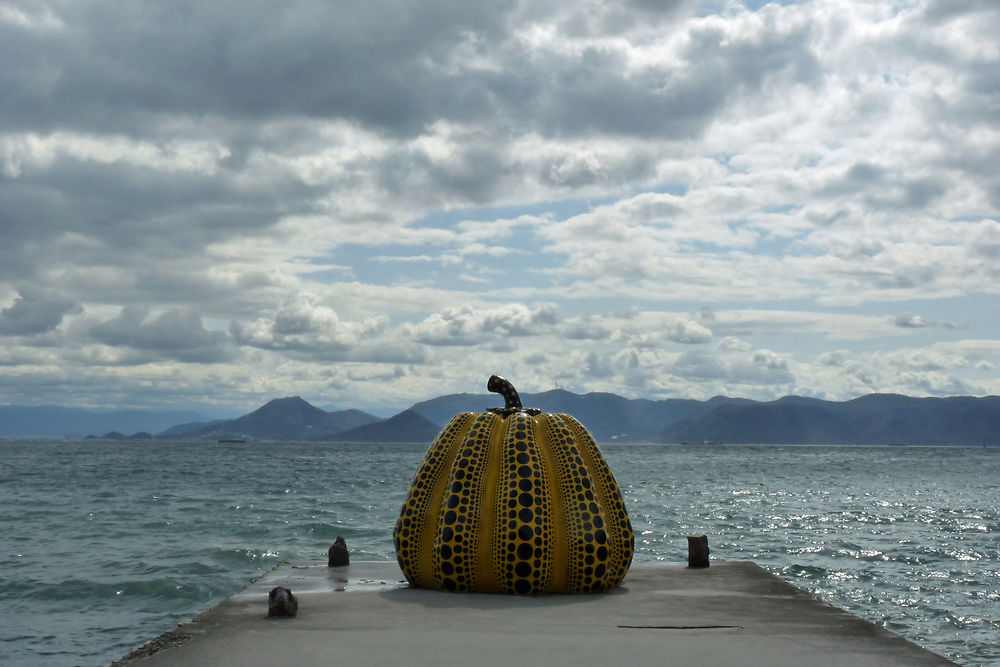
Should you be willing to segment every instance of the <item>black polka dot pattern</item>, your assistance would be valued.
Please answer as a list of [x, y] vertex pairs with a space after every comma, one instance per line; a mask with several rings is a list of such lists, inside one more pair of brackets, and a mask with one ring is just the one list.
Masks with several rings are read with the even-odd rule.
[[486, 478], [486, 468], [490, 460], [489, 451], [493, 443], [491, 435], [499, 420], [494, 415], [482, 414], [477, 417], [463, 438], [450, 472], [442, 499], [432, 554], [437, 555], [432, 561], [435, 586], [454, 591], [478, 591], [480, 541], [490, 537], [483, 534], [483, 483]]
[[598, 497], [598, 487], [592, 467], [600, 467], [593, 461], [589, 468], [580, 453], [574, 434], [567, 425], [567, 415], [552, 415], [546, 423], [546, 432], [559, 473], [563, 522], [567, 552], [567, 587], [572, 590], [593, 591], [615, 586], [619, 580], [613, 577], [614, 571], [609, 565], [610, 553], [607, 543], [607, 520], [603, 506]]
[[[590, 472], [598, 507], [603, 509], [603, 527], [595, 526], [593, 533], [598, 556], [604, 554], [603, 546], [607, 548], [606, 577], [607, 587], [616, 586], [627, 574], [634, 551], [634, 535], [625, 505], [618, 486], [609, 467], [592, 437], [582, 424], [570, 415], [563, 414], [558, 416], [563, 422], [575, 441], [581, 458], [586, 469]], [[585, 492], [585, 498], [590, 499]]]
[[393, 536], [397, 560], [401, 569], [412, 584], [419, 587], [437, 587], [429, 561], [424, 554], [429, 553], [435, 542], [442, 495], [457, 450], [476, 415], [472, 413], [462, 413], [453, 418], [429, 448], [420, 467], [412, 478], [407, 496], [395, 526]]
[[534, 434], [534, 417], [518, 411], [507, 418], [503, 452], [500, 464], [496, 501], [498, 520], [493, 532], [494, 566], [501, 591], [521, 594], [536, 594], [550, 589], [553, 554], [553, 530], [550, 499], [551, 491]]
[[496, 375], [490, 377], [487, 386], [488, 391], [501, 394], [505, 401], [505, 410], [511, 409], [516, 410], [522, 409], [522, 402], [514, 386], [506, 379]]
[[463, 591], [523, 594], [596, 591], [616, 586], [628, 571], [634, 547], [632, 529], [617, 485], [593, 438], [572, 416], [516, 411], [509, 414], [465, 413], [454, 418], [430, 448], [413, 479], [394, 531], [397, 558], [404, 574], [414, 586]]

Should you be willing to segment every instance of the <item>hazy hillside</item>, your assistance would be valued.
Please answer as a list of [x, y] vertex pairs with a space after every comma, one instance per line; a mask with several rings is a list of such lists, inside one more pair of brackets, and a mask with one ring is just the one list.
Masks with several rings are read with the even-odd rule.
[[101, 434], [113, 431], [131, 433], [144, 431], [156, 433], [182, 422], [203, 422], [208, 419], [204, 415], [191, 411], [119, 410], [96, 410], [50, 406], [0, 406], [0, 438], [30, 438], [34, 437], [55, 438], [81, 438], [89, 434]]
[[332, 436], [331, 440], [341, 442], [408, 442], [429, 444], [439, 433], [441, 428], [412, 410], [407, 410], [385, 420], [359, 426], [342, 432]]
[[[568, 413], [580, 420], [599, 442], [725, 443], [736, 444], [841, 444], [1000, 445], [1000, 397], [919, 398], [873, 394], [841, 403], [793, 396], [767, 402], [716, 396], [708, 401], [628, 399], [608, 393], [575, 394], [561, 389], [521, 396], [525, 406], [556, 413]], [[208, 440], [229, 439], [334, 442], [430, 442], [455, 414], [481, 411], [503, 405], [499, 394], [451, 394], [424, 401], [386, 420], [358, 410], [325, 411], [298, 397], [275, 399], [242, 417], [220, 421], [191, 420], [192, 413], [125, 411], [97, 413], [60, 408], [0, 408], [0, 437], [62, 437], [75, 432], [63, 430], [69, 419], [77, 427], [76, 438], [88, 433], [104, 433], [103, 439], [149, 440], [149, 432], [157, 433], [155, 440]], [[173, 425], [162, 423], [171, 418], [177, 419]]]
[[[545, 411], [570, 413], [582, 422], [599, 442], [632, 441], [675, 443], [720, 442], [738, 444], [1000, 444], [1000, 397], [982, 397], [918, 398], [884, 394], [874, 394], [843, 402], [791, 396], [768, 402], [718, 396], [707, 401], [627, 399], [613, 394], [595, 393], [580, 395], [560, 390], [522, 395], [524, 405]], [[495, 394], [461, 394], [443, 396], [416, 404], [411, 409], [442, 425], [455, 414], [464, 411], [479, 411], [500, 405], [503, 401]]]
[[870, 444], [969, 445], [1000, 444], [1000, 396], [982, 397], [916, 398], [896, 395], [874, 394], [845, 402], [835, 402], [790, 397], [767, 403], [752, 402], [741, 405], [719, 405], [699, 419], [665, 428], [659, 440], [667, 442], [693, 442], [716, 441], [737, 444]]
[[[661, 441], [664, 430], [668, 425], [699, 418], [721, 403], [749, 403], [744, 399], [732, 399], [720, 396], [707, 401], [672, 399], [655, 401], [646, 399], [628, 399], [611, 393], [590, 393], [581, 395], [558, 389], [535, 394], [521, 394], [523, 406], [541, 409], [546, 412], [572, 414], [600, 441], [622, 440], [629, 441]], [[492, 407], [502, 407], [503, 399], [496, 393], [479, 394], [451, 394], [418, 403], [409, 408], [433, 422], [444, 426], [455, 414], [468, 411], [481, 412]]]
[[450, 394], [419, 402], [413, 405], [409, 409], [419, 414], [431, 422], [444, 426], [454, 415], [464, 412], [483, 412], [489, 408], [503, 406], [503, 400], [496, 394]]
[[337, 434], [355, 427], [380, 421], [378, 418], [358, 410], [348, 410], [336, 412], [326, 412], [297, 396], [272, 400], [256, 410], [239, 418], [214, 424], [182, 434], [182, 439], [235, 439], [305, 441], [329, 439]]
[[216, 419], [218, 420], [191, 422], [176, 425], [157, 433], [157, 437], [163, 438], [167, 438], [179, 436], [201, 429], [223, 423], [230, 420], [220, 419]]
[[805, 404], [721, 404], [698, 420], [665, 430], [660, 440], [670, 442], [717, 442], [734, 443], [802, 444], [825, 443], [852, 443], [858, 440], [857, 430], [849, 423], [845, 422], [824, 408]]

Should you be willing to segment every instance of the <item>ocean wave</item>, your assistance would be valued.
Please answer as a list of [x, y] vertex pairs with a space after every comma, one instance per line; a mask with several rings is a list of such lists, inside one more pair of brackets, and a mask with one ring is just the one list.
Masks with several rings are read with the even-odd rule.
[[[5, 621], [0, 629], [4, 650], [15, 665], [103, 664], [244, 588], [248, 583], [284, 560], [322, 562], [337, 535], [346, 538], [353, 560], [395, 560], [390, 534], [407, 485], [424, 451], [408, 446], [282, 444], [227, 448], [178, 443], [143, 449], [125, 444], [7, 443], [0, 495], [0, 519], [7, 528], [0, 553]], [[807, 591], [966, 665], [1000, 662], [995, 606], [1000, 599], [1000, 551], [996, 550], [1000, 501], [988, 480], [1000, 478], [1000, 451], [903, 448], [887, 453], [885, 448], [698, 448], [631, 445], [603, 449], [623, 492], [636, 532], [636, 561], [686, 561], [688, 534], [708, 534], [713, 559], [751, 559]], [[948, 456], [947, 468], [933, 465], [940, 454]], [[24, 620], [45, 616], [45, 629]]]

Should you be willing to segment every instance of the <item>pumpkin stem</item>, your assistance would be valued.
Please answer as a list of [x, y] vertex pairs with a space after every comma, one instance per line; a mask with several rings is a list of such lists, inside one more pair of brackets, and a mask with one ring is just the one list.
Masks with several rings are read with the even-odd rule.
[[498, 375], [492, 375], [489, 379], [487, 387], [488, 391], [501, 394], [505, 400], [504, 411], [517, 411], [522, 409], [522, 402], [516, 390], [510, 381]]

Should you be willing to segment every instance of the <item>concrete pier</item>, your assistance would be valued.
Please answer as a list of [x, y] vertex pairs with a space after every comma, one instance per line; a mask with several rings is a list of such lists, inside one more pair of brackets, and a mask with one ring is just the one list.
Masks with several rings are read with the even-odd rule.
[[[356, 563], [337, 569], [321, 564], [281, 565], [240, 593], [112, 664], [135, 667], [161, 665], [288, 665], [436, 665], [645, 665], [836, 666], [945, 665], [955, 664], [882, 628], [814, 598], [750, 562], [713, 562], [709, 568], [692, 569], [680, 564], [635, 564], [620, 587], [604, 593], [526, 597], [450, 593], [409, 588], [395, 563]], [[268, 591], [275, 586], [286, 586], [297, 596], [299, 608], [296, 618], [268, 618]]]

